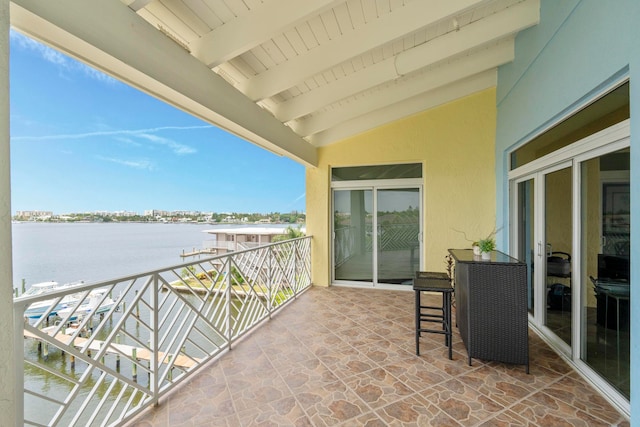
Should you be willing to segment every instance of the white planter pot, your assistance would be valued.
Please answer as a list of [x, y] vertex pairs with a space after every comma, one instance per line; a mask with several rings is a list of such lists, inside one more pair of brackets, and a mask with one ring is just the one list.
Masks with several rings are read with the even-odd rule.
[[484, 260], [490, 260], [491, 258], [491, 253], [489, 252], [482, 252], [481, 254], [481, 258]]

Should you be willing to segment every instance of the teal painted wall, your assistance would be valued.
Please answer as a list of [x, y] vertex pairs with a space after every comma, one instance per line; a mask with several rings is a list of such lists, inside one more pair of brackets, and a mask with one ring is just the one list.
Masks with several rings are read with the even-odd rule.
[[[640, 150], [636, 148], [640, 142], [640, 0], [601, 1], [597, 0], [541, 0], [540, 24], [519, 34], [516, 39], [515, 61], [499, 68], [497, 93], [496, 166], [496, 182], [497, 224], [503, 226], [508, 223], [508, 207], [507, 154], [512, 147], [529, 139], [548, 123], [553, 121], [585, 100], [593, 97], [617, 77], [629, 75], [631, 90], [631, 194], [632, 214], [631, 279], [632, 283], [640, 284], [640, 190]], [[640, 395], [640, 309], [631, 309], [631, 422], [640, 425], [640, 402], [636, 397]], [[640, 285], [632, 286], [632, 305], [640, 308]], [[501, 248], [508, 248], [508, 227], [503, 227], [498, 243]]]
[[631, 165], [630, 169], [631, 177], [631, 205], [632, 209], [631, 222], [636, 225], [631, 228], [631, 282], [637, 285], [632, 289], [632, 306], [637, 308], [630, 310], [631, 317], [631, 425], [640, 425], [640, 365], [640, 301], [640, 294], [638, 285], [640, 281], [640, 225], [640, 186], [640, 133], [640, 24], [640, 5], [636, 2], [630, 16], [630, 21], [636, 24], [631, 29], [630, 58], [630, 67], [631, 131]]

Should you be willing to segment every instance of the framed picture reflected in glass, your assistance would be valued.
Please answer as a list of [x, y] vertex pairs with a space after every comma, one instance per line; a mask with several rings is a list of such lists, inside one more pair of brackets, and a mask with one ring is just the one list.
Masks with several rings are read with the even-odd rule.
[[602, 228], [604, 240], [603, 253], [613, 254], [627, 256], [629, 255], [630, 229], [630, 187], [629, 183], [603, 183], [602, 192]]

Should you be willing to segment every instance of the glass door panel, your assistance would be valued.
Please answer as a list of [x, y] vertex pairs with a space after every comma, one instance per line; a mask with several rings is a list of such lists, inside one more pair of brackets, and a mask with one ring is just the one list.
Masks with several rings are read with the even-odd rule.
[[581, 162], [581, 277], [583, 284], [581, 303], [581, 358], [622, 394], [630, 399], [630, 297], [630, 216], [629, 151], [626, 149]]
[[377, 191], [377, 261], [378, 283], [401, 284], [413, 278], [416, 270], [420, 269], [420, 194], [418, 188], [408, 188], [404, 189], [381, 189]]
[[535, 222], [534, 195], [534, 180], [530, 179], [517, 184], [517, 199], [518, 203], [517, 208], [517, 228], [518, 241], [517, 250], [517, 258], [523, 261], [527, 264], [527, 269], [528, 291], [527, 295], [528, 307], [529, 312], [533, 314], [535, 305], [534, 271], [535, 249], [535, 231], [534, 226]]
[[538, 164], [511, 175], [510, 187], [513, 197], [510, 206], [510, 219], [512, 223], [512, 247], [517, 256], [529, 265], [529, 308], [531, 324], [542, 333], [554, 349], [575, 360], [581, 373], [598, 384], [600, 389], [621, 405], [630, 399], [630, 311], [631, 303], [630, 250], [630, 148], [628, 123], [622, 123], [585, 141], [580, 141], [569, 151], [539, 159]]
[[565, 168], [544, 174], [545, 193], [544, 198], [544, 232], [546, 252], [546, 269], [545, 282], [547, 300], [545, 324], [548, 328], [566, 343], [571, 346], [572, 324], [571, 308], [572, 304], [571, 280], [572, 220], [572, 168]]
[[334, 217], [333, 221], [334, 231], [334, 280], [339, 281], [374, 282], [373, 262], [373, 241], [372, 226], [373, 222], [372, 190], [334, 190]]

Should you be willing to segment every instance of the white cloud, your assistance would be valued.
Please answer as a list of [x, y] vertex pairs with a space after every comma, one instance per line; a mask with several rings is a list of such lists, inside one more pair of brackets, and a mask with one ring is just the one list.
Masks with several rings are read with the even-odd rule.
[[71, 134], [61, 134], [34, 136], [11, 136], [11, 142], [26, 141], [39, 141], [58, 140], [83, 139], [95, 137], [110, 136], [115, 138], [119, 141], [134, 145], [141, 145], [135, 138], [141, 139], [165, 146], [169, 148], [176, 154], [180, 155], [197, 153], [196, 149], [185, 144], [180, 143], [154, 134], [166, 130], [187, 130], [208, 129], [213, 126], [208, 125], [201, 126], [168, 126], [144, 129], [128, 130], [123, 129], [119, 130], [113, 130], [99, 131]]
[[140, 142], [135, 141], [131, 138], [127, 137], [118, 137], [118, 136], [114, 138], [116, 140], [123, 143], [123, 144], [139, 147], [142, 145]]
[[57, 51], [42, 44], [12, 29], [10, 32], [10, 39], [19, 47], [24, 49], [36, 52], [47, 61], [67, 68], [68, 58]]
[[302, 194], [292, 201], [287, 207], [287, 209], [291, 209], [297, 202], [305, 198], [306, 194], [307, 193], [302, 193]]
[[213, 127], [209, 125], [203, 125], [201, 126], [170, 126], [142, 129], [127, 130], [125, 129], [88, 132], [73, 134], [59, 134], [35, 136], [20, 136], [12, 137], [13, 141], [30, 140], [36, 141], [47, 140], [74, 139], [81, 139], [102, 136], [139, 136], [143, 134], [157, 133], [166, 130], [183, 130], [206, 129]]
[[166, 138], [151, 134], [137, 134], [138, 137], [146, 139], [155, 143], [169, 147], [174, 153], [179, 155], [190, 154], [197, 152], [197, 150], [191, 147]]
[[146, 170], [152, 171], [156, 169], [155, 165], [153, 162], [146, 160], [130, 160], [114, 158], [100, 156], [96, 156], [97, 159], [114, 163], [133, 168], [137, 169]]
[[10, 30], [10, 39], [20, 48], [34, 52], [40, 56], [45, 60], [57, 66], [59, 69], [68, 73], [74, 73], [79, 72], [92, 79], [110, 84], [116, 84], [117, 80], [81, 62], [75, 60], [61, 53], [56, 50], [17, 32], [18, 31]]

